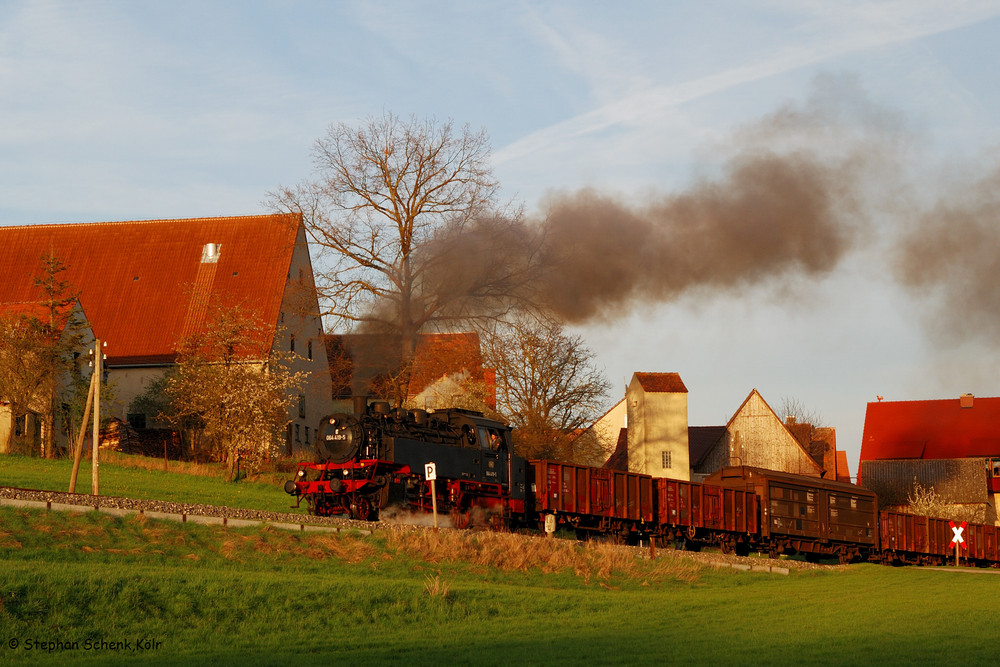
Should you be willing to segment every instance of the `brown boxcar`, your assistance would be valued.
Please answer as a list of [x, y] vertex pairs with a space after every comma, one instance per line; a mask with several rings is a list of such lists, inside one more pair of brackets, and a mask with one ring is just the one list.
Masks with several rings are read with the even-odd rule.
[[852, 484], [756, 468], [743, 466], [725, 468], [709, 477], [705, 483], [757, 492], [760, 503], [760, 536], [772, 554], [800, 552], [819, 555], [836, 555], [845, 562], [865, 557], [876, 547], [878, 523], [877, 499], [874, 492]]
[[655, 519], [653, 504], [653, 478], [647, 475], [546, 460], [530, 460], [529, 464], [529, 478], [533, 486], [535, 501], [534, 511], [540, 515], [551, 513], [577, 527], [586, 528], [616, 529], [633, 524], [651, 524]]

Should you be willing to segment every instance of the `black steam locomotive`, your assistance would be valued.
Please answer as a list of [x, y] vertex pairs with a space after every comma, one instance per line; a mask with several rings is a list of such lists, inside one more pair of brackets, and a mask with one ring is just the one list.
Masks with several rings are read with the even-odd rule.
[[430, 511], [435, 502], [426, 469], [427, 464], [434, 464], [438, 483], [433, 485], [439, 510], [448, 513], [458, 527], [483, 516], [495, 525], [508, 523], [513, 513], [524, 513], [526, 461], [512, 453], [510, 427], [472, 411], [457, 409], [435, 411], [392, 409], [383, 401], [355, 407], [355, 414], [335, 414], [322, 419], [317, 446], [322, 462], [300, 464], [296, 479], [286, 483], [285, 491], [307, 502], [311, 513], [319, 515], [346, 515], [354, 519], [375, 520], [389, 506], [415, 511]]
[[[434, 411], [391, 409], [388, 403], [359, 401], [353, 414], [336, 414], [323, 419], [318, 438], [319, 462], [303, 463], [284, 489], [316, 515], [345, 515], [355, 519], [376, 520], [392, 507], [412, 512], [431, 512], [433, 508], [450, 515], [452, 526], [460, 528], [479, 523], [496, 528], [524, 526], [553, 530], [560, 525], [582, 535], [613, 535], [627, 543], [650, 539], [698, 548], [710, 544], [741, 555], [755, 550], [773, 556], [800, 553], [811, 559], [837, 557], [842, 563], [861, 561], [890, 563], [941, 564], [957, 562], [1000, 568], [1000, 527], [965, 523], [960, 527], [944, 519], [879, 511], [876, 493], [852, 484], [748, 467], [723, 468], [703, 482], [657, 478], [643, 474], [544, 460], [525, 460], [512, 452], [510, 427], [475, 412], [458, 409]], [[429, 475], [428, 464], [434, 464], [436, 476]]]

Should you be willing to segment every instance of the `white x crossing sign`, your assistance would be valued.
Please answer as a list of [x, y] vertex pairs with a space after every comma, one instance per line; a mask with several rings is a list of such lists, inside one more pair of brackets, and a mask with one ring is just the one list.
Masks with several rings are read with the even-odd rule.
[[948, 548], [953, 548], [958, 544], [962, 544], [962, 548], [967, 549], [968, 547], [963, 536], [964, 529], [967, 527], [967, 522], [963, 521], [960, 525], [956, 525], [954, 521], [948, 521], [953, 533], [953, 538]]

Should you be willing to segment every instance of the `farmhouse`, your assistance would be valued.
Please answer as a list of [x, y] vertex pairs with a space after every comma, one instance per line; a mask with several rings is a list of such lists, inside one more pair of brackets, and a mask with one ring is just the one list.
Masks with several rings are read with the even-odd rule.
[[867, 406], [860, 460], [859, 483], [877, 492], [884, 506], [906, 506], [916, 484], [934, 491], [942, 502], [953, 507], [959, 514], [990, 523], [995, 522], [1000, 482], [1000, 398], [964, 395], [958, 398], [933, 400], [869, 402]]
[[202, 328], [213, 307], [237, 308], [266, 327], [251, 355], [264, 360], [273, 349], [291, 350], [301, 357], [293, 369], [308, 371], [311, 381], [290, 414], [285, 446], [287, 454], [307, 448], [319, 420], [331, 407], [329, 373], [311, 266], [301, 216], [294, 214], [278, 215], [0, 227], [0, 299], [9, 302], [38, 300], [38, 292], [33, 283], [42, 257], [54, 252], [67, 267], [64, 278], [77, 290], [95, 336], [105, 342], [107, 378], [116, 385], [117, 397], [109, 412], [139, 428], [149, 426], [156, 415], [129, 410], [133, 400], [176, 361], [179, 341]]

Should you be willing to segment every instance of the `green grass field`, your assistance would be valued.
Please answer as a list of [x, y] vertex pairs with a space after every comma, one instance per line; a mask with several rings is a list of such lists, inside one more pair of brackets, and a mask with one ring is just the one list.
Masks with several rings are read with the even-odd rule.
[[[138, 661], [163, 664], [401, 664], [539, 665], [558, 664], [995, 664], [994, 632], [1000, 615], [1000, 580], [993, 571], [945, 571], [865, 565], [817, 570], [792, 569], [789, 576], [715, 569], [665, 550], [652, 562], [643, 550], [491, 533], [379, 530], [373, 535], [287, 532], [267, 527], [235, 529], [127, 518], [0, 507], [0, 664], [114, 664]], [[227, 482], [221, 477], [185, 475], [135, 467], [139, 462], [123, 461], [123, 465], [101, 464], [102, 493], [287, 511], [288, 499], [277, 483]], [[66, 490], [70, 462], [0, 456], [0, 485]], [[83, 468], [78, 491], [89, 492], [89, 468]]]
[[652, 562], [639, 550], [489, 533], [384, 530], [373, 535], [296, 533], [267, 528], [231, 529], [108, 516], [0, 508], [0, 663], [84, 664], [133, 662], [211, 664], [471, 664], [870, 664], [994, 664], [999, 581], [994, 574], [864, 565], [818, 571], [793, 569], [789, 576], [713, 569], [668, 551]]
[[[162, 460], [114, 454], [115, 463], [103, 461], [99, 464], [99, 490], [102, 495], [202, 504], [220, 505], [280, 512], [305, 512], [305, 506], [297, 510], [290, 507], [295, 503], [282, 489], [282, 480], [292, 478], [291, 474], [271, 473], [260, 477], [266, 481], [243, 480], [234, 483], [226, 481], [219, 466], [200, 465], [196, 468], [201, 474], [188, 474], [162, 471]], [[0, 485], [45, 490], [68, 491], [72, 468], [72, 459], [51, 460], [34, 457], [8, 455], [0, 457]], [[91, 494], [91, 462], [82, 461], [78, 476], [76, 493]], [[184, 469], [183, 463], [169, 462], [175, 468]]]

